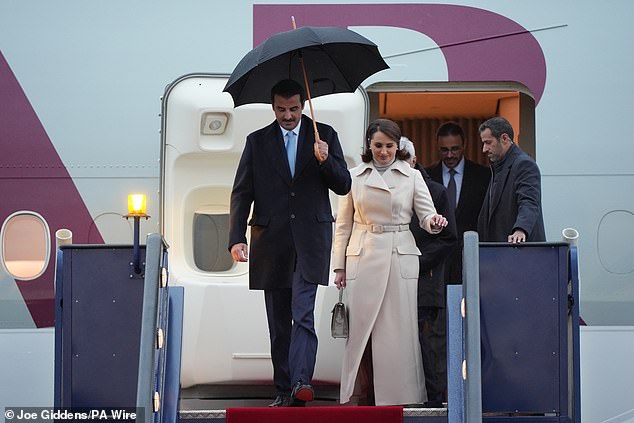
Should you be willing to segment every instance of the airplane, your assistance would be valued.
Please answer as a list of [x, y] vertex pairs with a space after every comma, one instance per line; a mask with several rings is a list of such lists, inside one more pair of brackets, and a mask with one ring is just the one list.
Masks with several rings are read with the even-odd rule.
[[[143, 1], [132, 4], [118, 0], [100, 4], [26, 1], [0, 1], [0, 295], [0, 374], [0, 404], [27, 405], [52, 403], [55, 252], [58, 244], [130, 244], [133, 227], [124, 217], [128, 193], [146, 194], [150, 220], [141, 223], [142, 237], [159, 231], [168, 243], [173, 284], [185, 286], [185, 320], [181, 385], [185, 388], [271, 380], [262, 294], [247, 290], [247, 267], [229, 262], [222, 239], [233, 177], [247, 133], [273, 120], [270, 106], [256, 104], [234, 108], [230, 96], [221, 89], [241, 56], [272, 34], [291, 29], [291, 14], [301, 26], [346, 26], [375, 42], [390, 68], [368, 78], [357, 92], [315, 98], [316, 117], [338, 129], [349, 167], [359, 162], [365, 125], [378, 116], [399, 121], [405, 134], [414, 141], [424, 166], [438, 160], [432, 130], [445, 119], [458, 120], [468, 131], [467, 156], [485, 165], [476, 126], [490, 116], [503, 115], [513, 123], [520, 147], [535, 158], [542, 172], [542, 200], [548, 241], [559, 241], [565, 228], [577, 231], [581, 268], [581, 314], [587, 326], [581, 327], [582, 419], [589, 422], [634, 418], [634, 402], [625, 389], [634, 372], [627, 360], [634, 343], [634, 269], [631, 245], [634, 225], [634, 180], [630, 161], [634, 148], [627, 131], [613, 129], [613, 122], [628, 122], [633, 91], [628, 72], [634, 61], [628, 47], [633, 34], [628, 19], [634, 8], [628, 1], [570, 3], [481, 1], [448, 2], [370, 1], [342, 3], [241, 1], [218, 3], [193, 0], [177, 3]], [[328, 322], [337, 291], [331, 286], [320, 290], [316, 311], [320, 342], [316, 378], [323, 383], [337, 383], [342, 342], [328, 338]]]

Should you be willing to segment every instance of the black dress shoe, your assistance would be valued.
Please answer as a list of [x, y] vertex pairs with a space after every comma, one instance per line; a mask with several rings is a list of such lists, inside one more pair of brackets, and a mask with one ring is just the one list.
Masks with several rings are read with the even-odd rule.
[[290, 404], [291, 400], [289, 396], [287, 395], [278, 395], [272, 403], [267, 406], [272, 407], [288, 407]]
[[314, 400], [314, 392], [313, 387], [309, 384], [305, 384], [299, 380], [293, 387], [291, 396], [293, 400], [299, 400], [305, 402]]

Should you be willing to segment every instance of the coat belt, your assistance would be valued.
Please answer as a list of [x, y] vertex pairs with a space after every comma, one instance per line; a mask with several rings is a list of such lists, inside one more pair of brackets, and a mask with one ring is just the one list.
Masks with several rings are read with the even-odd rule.
[[354, 222], [354, 228], [365, 230], [369, 232], [375, 233], [392, 232], [404, 231], [409, 230], [409, 224], [390, 225], [368, 224], [361, 224]]

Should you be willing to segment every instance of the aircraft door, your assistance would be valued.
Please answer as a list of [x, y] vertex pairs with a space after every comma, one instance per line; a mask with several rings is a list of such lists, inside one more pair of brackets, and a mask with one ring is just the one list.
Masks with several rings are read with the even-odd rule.
[[[236, 170], [248, 133], [272, 123], [274, 116], [270, 104], [249, 104], [234, 109], [231, 95], [222, 91], [228, 78], [215, 75], [197, 74], [183, 76], [169, 85], [163, 98], [162, 117], [161, 211], [161, 231], [169, 246], [171, 283], [185, 287], [185, 307], [181, 380], [183, 387], [202, 384], [237, 383], [272, 380], [268, 333], [262, 292], [248, 290], [248, 263], [233, 263], [227, 249], [230, 195]], [[366, 97], [363, 91], [347, 94], [337, 94], [313, 99], [316, 120], [332, 125], [338, 131], [347, 163], [351, 167], [359, 163], [366, 123]], [[316, 379], [326, 382], [339, 383], [342, 342], [331, 339], [329, 331], [330, 310], [337, 299], [336, 287], [332, 286], [318, 291], [315, 316], [320, 345], [315, 374]], [[337, 196], [331, 193], [332, 212], [336, 214]], [[310, 114], [308, 104], [303, 113]]]

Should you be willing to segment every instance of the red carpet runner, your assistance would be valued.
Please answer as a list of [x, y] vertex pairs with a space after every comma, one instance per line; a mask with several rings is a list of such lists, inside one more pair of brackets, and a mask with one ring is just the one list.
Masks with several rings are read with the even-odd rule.
[[332, 407], [326, 407], [313, 407], [297, 408], [293, 407], [283, 408], [262, 408], [258, 407], [250, 408], [227, 408], [226, 413], [226, 423], [349, 423], [353, 422], [362, 423], [403, 423], [403, 408], [399, 406], [381, 407], [368, 406]]

